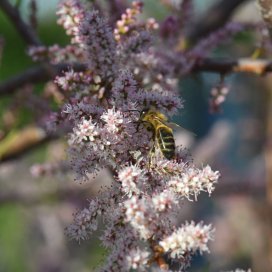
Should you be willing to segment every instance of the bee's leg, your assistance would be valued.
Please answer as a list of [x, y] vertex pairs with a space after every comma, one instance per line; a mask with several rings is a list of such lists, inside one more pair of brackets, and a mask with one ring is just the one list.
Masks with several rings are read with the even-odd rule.
[[137, 125], [136, 127], [136, 131], [139, 132], [139, 126], [141, 125], [141, 121], [132, 121], [134, 122], [130, 122]]
[[151, 150], [149, 152], [149, 156], [148, 154], [149, 158], [148, 167], [149, 169], [149, 171], [152, 165], [152, 162], [155, 155], [155, 143], [154, 143]]
[[136, 127], [136, 131], [139, 132], [139, 128], [141, 124], [151, 125], [147, 122], [145, 121], [133, 121], [132, 123], [136, 124], [137, 126]]
[[140, 125], [143, 124], [147, 130], [152, 130], [152, 127], [149, 122], [145, 121], [140, 121], [137, 127], [137, 132], [138, 130]]
[[153, 139], [152, 147], [149, 152], [149, 160], [148, 167], [150, 171], [152, 164], [154, 156], [155, 158], [156, 148], [157, 143], [156, 139], [155, 132], [153, 129], [152, 141]]

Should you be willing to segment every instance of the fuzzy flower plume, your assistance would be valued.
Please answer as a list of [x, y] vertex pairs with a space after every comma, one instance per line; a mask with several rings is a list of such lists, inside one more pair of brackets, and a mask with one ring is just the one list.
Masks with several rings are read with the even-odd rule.
[[[142, 120], [144, 113], [151, 109], [165, 115], [165, 120], [183, 108], [183, 100], [179, 97], [178, 82], [182, 71], [191, 71], [191, 61], [200, 60], [209, 53], [209, 43], [214, 43], [217, 37], [225, 38], [226, 29], [193, 47], [178, 51], [174, 44], [184, 33], [177, 32], [177, 37], [157, 33], [158, 23], [152, 18], [142, 21], [139, 16], [143, 9], [143, 3], [135, 0], [118, 20], [106, 19], [100, 1], [94, 1], [95, 9], [91, 9], [93, 1], [66, 0], [61, 3], [58, 10], [59, 22], [64, 28], [71, 39], [71, 44], [64, 47], [33, 48], [31, 55], [38, 61], [45, 57], [53, 64], [64, 60], [72, 65], [54, 79], [64, 97], [59, 112], [54, 113], [54, 124], [68, 134], [68, 159], [70, 168], [78, 182], [86, 182], [102, 169], [107, 169], [112, 175], [111, 184], [101, 190], [97, 196], [90, 200], [88, 207], [75, 213], [73, 223], [67, 229], [67, 234], [78, 242], [88, 239], [97, 229], [101, 218], [105, 224], [100, 240], [109, 253], [100, 271], [151, 271], [155, 269], [163, 271], [176, 271], [170, 266], [174, 262], [179, 264], [179, 270], [189, 266], [194, 254], [209, 252], [208, 245], [213, 236], [212, 226], [194, 222], [177, 225], [177, 217], [184, 201], [196, 200], [200, 193], [204, 192], [211, 195], [220, 176], [219, 171], [213, 171], [210, 166], [198, 167], [193, 164], [180, 146], [175, 148], [172, 159], [166, 159], [157, 140], [163, 136], [154, 133], [156, 128], [153, 123]], [[35, 166], [32, 170], [33, 174], [54, 171], [52, 167], [43, 168]], [[187, 0], [178, 5], [185, 13], [189, 11], [191, 2]], [[228, 26], [227, 32], [233, 34], [240, 31], [240, 27]], [[170, 28], [182, 23], [169, 19], [166, 26]], [[168, 126], [168, 122], [157, 117], [158, 124]], [[165, 43], [161, 43], [161, 38], [170, 39]]]
[[[125, 12], [121, 17], [121, 19], [116, 22], [116, 26], [114, 32], [115, 39], [118, 45], [120, 59], [122, 59], [126, 62], [125, 58], [129, 55], [136, 57], [140, 53], [148, 50], [148, 49], [152, 43], [152, 37], [150, 33], [155, 30], [158, 29], [159, 25], [154, 18], [150, 18], [144, 23], [139, 20], [138, 16], [142, 13], [143, 5], [143, 1], [132, 1], [132, 8], [127, 8]], [[137, 29], [137, 31], [134, 30]]]
[[66, 230], [70, 237], [78, 241], [84, 240], [88, 238], [91, 233], [97, 229], [99, 216], [103, 215], [107, 211], [107, 207], [111, 202], [112, 206], [117, 201], [116, 197], [110, 192], [105, 192], [100, 195], [100, 198], [92, 199], [89, 203], [89, 207], [75, 213], [74, 218], [74, 224], [70, 225]]
[[84, 45], [86, 51], [89, 58], [88, 63], [90, 70], [94, 71], [103, 78], [112, 77], [115, 73], [118, 68], [116, 65], [117, 58], [116, 57], [116, 45], [113, 34], [107, 23], [107, 21], [100, 16], [98, 11], [92, 11], [87, 13], [80, 27], [81, 41]]

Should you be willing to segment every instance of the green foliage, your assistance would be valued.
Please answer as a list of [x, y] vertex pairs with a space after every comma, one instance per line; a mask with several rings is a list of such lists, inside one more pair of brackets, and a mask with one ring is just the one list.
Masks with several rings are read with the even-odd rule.
[[[26, 55], [27, 46], [16, 31], [13, 25], [4, 15], [0, 9], [0, 22], [1, 36], [5, 38], [2, 60], [0, 64], [0, 81], [7, 79], [19, 73], [25, 71], [29, 67], [33, 66], [33, 61]], [[38, 33], [42, 40], [46, 45], [52, 45], [57, 43], [61, 45], [65, 45], [68, 41], [68, 38], [65, 33], [63, 29], [56, 24], [56, 18], [52, 18], [45, 21], [40, 22], [38, 29]], [[33, 121], [33, 116], [32, 112], [25, 108], [21, 108], [16, 121], [15, 127], [19, 128], [32, 121]], [[8, 96], [0, 99], [0, 129], [3, 129], [2, 117], [4, 113], [8, 108], [12, 99]], [[37, 94], [41, 92], [43, 88], [44, 84], [40, 84], [33, 89]]]
[[10, 205], [0, 205], [0, 242], [1, 246], [0, 253], [0, 271], [18, 272], [27, 271], [26, 267], [27, 267], [25, 252], [25, 245], [27, 244], [26, 237], [26, 229], [25, 220], [22, 211], [18, 206]]

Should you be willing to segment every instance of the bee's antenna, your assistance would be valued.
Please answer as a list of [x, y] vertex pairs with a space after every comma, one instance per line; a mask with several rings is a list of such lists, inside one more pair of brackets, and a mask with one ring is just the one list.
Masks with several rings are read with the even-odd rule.
[[127, 110], [127, 112], [136, 112], [141, 113], [141, 111], [137, 110]]
[[131, 110], [127, 110], [123, 112], [135, 112], [139, 113], [140, 116], [141, 114], [143, 112], [135, 109]]

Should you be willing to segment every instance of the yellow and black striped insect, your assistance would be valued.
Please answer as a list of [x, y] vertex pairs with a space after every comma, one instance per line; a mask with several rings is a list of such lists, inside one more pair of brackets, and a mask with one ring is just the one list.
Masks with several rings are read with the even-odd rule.
[[156, 110], [150, 109], [147, 110], [143, 110], [141, 113], [140, 120], [149, 130], [150, 128], [153, 133], [153, 137], [154, 145], [152, 150], [153, 152], [156, 147], [158, 147], [165, 158], [169, 160], [174, 158], [175, 154], [175, 142], [172, 129], [167, 121], [168, 120], [166, 116], [160, 112]]

